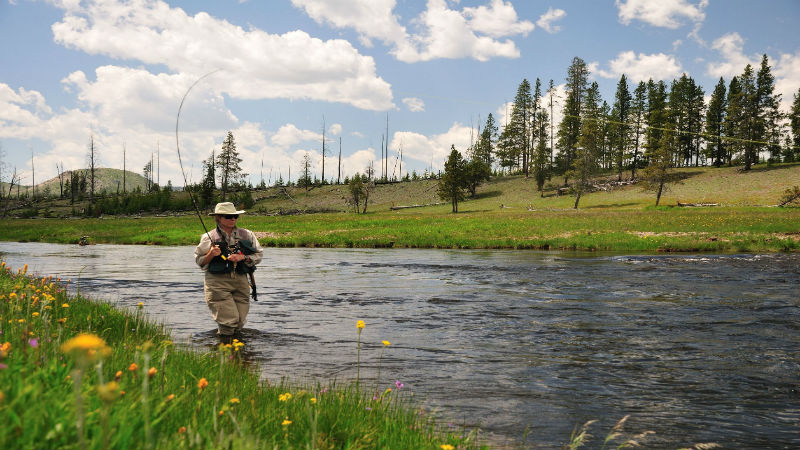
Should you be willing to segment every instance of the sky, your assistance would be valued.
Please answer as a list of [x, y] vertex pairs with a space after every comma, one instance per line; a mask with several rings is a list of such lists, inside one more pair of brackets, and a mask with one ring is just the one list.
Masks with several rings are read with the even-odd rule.
[[[139, 173], [153, 157], [155, 182], [177, 186], [201, 181], [202, 161], [219, 149], [228, 131], [232, 132], [250, 183], [296, 180], [307, 154], [315, 176], [321, 176], [323, 131], [326, 140], [325, 179], [335, 181], [341, 147], [342, 179], [373, 165], [380, 175], [382, 147], [388, 128], [388, 168], [390, 176], [441, 169], [452, 145], [464, 152], [491, 113], [502, 126], [520, 81], [541, 79], [544, 91], [552, 78], [559, 99], [570, 63], [577, 55], [589, 65], [591, 81], [598, 81], [603, 98], [611, 105], [618, 80], [624, 73], [631, 84], [652, 78], [669, 82], [687, 72], [710, 94], [721, 76], [727, 83], [749, 63], [757, 68], [766, 53], [785, 109], [800, 87], [800, 0], [701, 0], [289, 0], [0, 0], [0, 148], [3, 182], [16, 170], [24, 186], [56, 177], [60, 166], [67, 170], [87, 168], [89, 139], [95, 140], [98, 167], [124, 168]], [[561, 104], [555, 104], [555, 119], [559, 121]]]

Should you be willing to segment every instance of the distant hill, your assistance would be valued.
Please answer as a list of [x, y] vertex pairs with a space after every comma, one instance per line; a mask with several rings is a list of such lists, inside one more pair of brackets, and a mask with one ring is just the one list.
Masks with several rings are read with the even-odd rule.
[[[105, 190], [110, 193], [119, 191], [123, 191], [123, 170], [111, 168], [97, 168], [95, 171], [95, 192], [100, 193]], [[142, 189], [146, 188], [147, 182], [146, 178], [139, 174], [129, 171], [125, 171], [125, 190], [129, 192], [133, 190], [138, 186]], [[48, 192], [52, 195], [57, 195], [60, 191], [60, 182], [58, 176], [36, 185], [36, 189], [37, 195]], [[24, 193], [31, 189], [31, 186], [22, 185], [19, 192]], [[65, 184], [73, 171], [65, 171], [64, 176]], [[82, 169], [79, 171], [85, 171], [88, 186], [90, 174], [88, 169]], [[8, 183], [1, 183], [5, 193], [8, 188]], [[16, 186], [13, 191], [16, 192]]]

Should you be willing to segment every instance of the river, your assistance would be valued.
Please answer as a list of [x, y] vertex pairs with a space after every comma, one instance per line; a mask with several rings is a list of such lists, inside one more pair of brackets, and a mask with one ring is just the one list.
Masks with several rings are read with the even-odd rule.
[[[268, 249], [256, 275], [260, 297], [251, 309], [245, 334], [248, 358], [257, 362], [267, 379], [328, 384], [332, 380], [353, 380], [356, 375], [356, 320], [364, 320], [360, 375], [373, 384], [380, 360], [382, 390], [399, 380], [423, 407], [456, 426], [480, 426], [488, 440], [500, 446], [553, 449], [565, 443], [574, 427], [597, 418], [590, 431], [599, 443], [622, 416], [631, 415], [624, 429], [631, 434], [654, 431], [644, 442], [648, 448], [677, 448], [711, 442], [737, 449], [800, 449], [800, 254], [736, 255], [624, 255], [521, 251], [373, 249]], [[72, 279], [73, 290], [131, 308], [141, 301], [150, 317], [166, 323], [176, 340], [201, 348], [214, 345], [213, 324], [202, 298], [202, 272], [193, 264], [192, 247], [94, 245], [88, 246], [1, 242], [0, 256], [13, 267], [29, 264], [29, 271]], [[391, 342], [380, 359], [383, 339]]]

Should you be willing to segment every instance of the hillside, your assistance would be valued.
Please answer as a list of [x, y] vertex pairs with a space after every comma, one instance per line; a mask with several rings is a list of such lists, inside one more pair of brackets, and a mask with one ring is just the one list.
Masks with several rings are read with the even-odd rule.
[[[118, 188], [122, 192], [123, 175], [123, 171], [119, 169], [109, 168], [97, 168], [95, 171], [95, 191], [98, 193], [105, 191], [110, 193], [117, 192]], [[60, 191], [60, 182], [58, 177], [54, 177], [41, 183], [36, 183], [36, 191], [37, 195], [47, 194], [52, 195], [57, 195]], [[137, 186], [144, 189], [148, 181], [142, 175], [129, 171], [125, 171], [125, 179], [126, 191], [133, 191]], [[23, 185], [19, 187], [20, 195], [25, 195], [28, 191], [32, 189], [30, 185]], [[64, 181], [68, 180], [73, 171], [66, 171], [64, 174]], [[8, 191], [8, 183], [1, 183], [4, 192]], [[81, 172], [85, 170], [88, 184], [89, 173], [89, 169], [80, 169]], [[14, 194], [16, 194], [16, 187], [14, 187]]]
[[[670, 185], [659, 203], [664, 206], [683, 204], [716, 204], [720, 206], [775, 206], [783, 193], [790, 186], [800, 185], [800, 163], [773, 165], [761, 165], [748, 172], [743, 172], [735, 167], [712, 168], [708, 167], [675, 169], [683, 180], [678, 184]], [[476, 197], [460, 203], [459, 210], [463, 212], [489, 211], [499, 209], [572, 209], [575, 197], [567, 193], [559, 196], [557, 191], [563, 179], [553, 179], [545, 185], [544, 198], [538, 193], [534, 179], [521, 176], [495, 177], [478, 188]], [[314, 187], [307, 191], [301, 188], [271, 189], [257, 192], [254, 197], [257, 201], [253, 211], [264, 213], [299, 211], [317, 212], [332, 211], [349, 211], [347, 186], [333, 186]], [[450, 204], [442, 204], [437, 195], [435, 179], [377, 185], [370, 195], [368, 211], [385, 211], [394, 206], [435, 205], [428, 208], [441, 212], [450, 208]], [[637, 184], [615, 185], [606, 182], [617, 178], [599, 178], [596, 183], [605, 190], [583, 195], [579, 205], [581, 209], [593, 208], [638, 209], [654, 205], [655, 193], [643, 191]]]

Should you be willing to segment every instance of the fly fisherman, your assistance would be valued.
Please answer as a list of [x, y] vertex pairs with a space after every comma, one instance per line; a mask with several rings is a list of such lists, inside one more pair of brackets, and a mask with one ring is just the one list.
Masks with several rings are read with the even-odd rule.
[[[249, 301], [251, 285], [248, 281], [248, 275], [252, 276], [255, 266], [262, 260], [263, 252], [258, 240], [250, 230], [236, 227], [238, 216], [246, 211], [237, 210], [231, 201], [216, 204], [213, 214], [216, 224], [216, 229], [202, 235], [201, 239], [194, 252], [197, 263], [205, 273], [204, 285], [205, 299], [213, 317], [218, 325], [218, 334], [222, 343], [231, 343], [235, 335], [239, 337], [249, 310]], [[255, 294], [255, 286], [253, 282], [253, 289]]]

